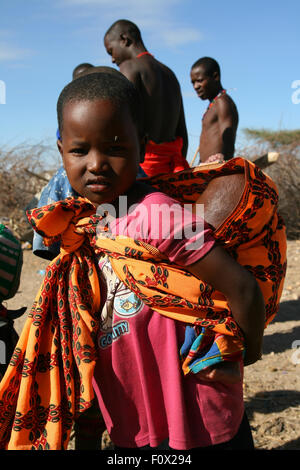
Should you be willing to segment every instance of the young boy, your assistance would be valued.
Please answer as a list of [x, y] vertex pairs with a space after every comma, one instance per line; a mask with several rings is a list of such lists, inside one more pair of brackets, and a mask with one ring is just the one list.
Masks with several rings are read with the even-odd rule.
[[226, 92], [221, 83], [221, 76], [219, 64], [213, 59], [209, 57], [203, 57], [193, 64], [190, 75], [192, 84], [199, 98], [203, 100], [209, 100], [210, 103], [202, 119], [202, 127], [199, 150], [200, 154], [200, 163], [228, 160], [234, 156], [234, 151], [236, 134], [238, 123], [238, 114], [236, 106], [232, 99]]
[[[179, 349], [184, 340], [186, 317], [201, 316], [211, 326], [234, 328], [235, 321], [243, 333], [246, 345], [245, 363], [253, 363], [260, 357], [265, 317], [264, 300], [255, 278], [215, 242], [211, 229], [200, 217], [191, 216], [187, 225], [183, 219], [183, 208], [176, 200], [153, 188], [136, 180], [139, 160], [142, 156], [145, 141], [141, 125], [139, 97], [133, 85], [126, 78], [103, 74], [91, 74], [70, 83], [62, 92], [58, 101], [58, 117], [61, 140], [58, 145], [70, 184], [82, 197], [32, 211], [29, 218], [48, 243], [61, 236], [62, 242], [61, 255], [51, 263], [32, 313], [34, 322], [25, 328], [30, 340], [31, 373], [22, 375], [22, 389], [35, 390], [35, 397], [21, 397], [18, 413], [18, 429], [11, 434], [9, 447], [57, 448], [65, 447], [75, 402], [84, 410], [91, 398], [89, 377], [93, 376], [93, 386], [108, 430], [114, 443], [120, 447], [156, 447], [168, 440], [168, 447], [181, 450], [226, 443], [227, 448], [253, 448], [251, 432], [244, 415], [242, 380], [235, 383], [218, 383], [218, 369], [212, 381], [206, 382], [201, 375], [182, 375]], [[37, 432], [24, 427], [20, 418], [30, 411], [36, 401], [39, 410], [55, 410], [56, 422], [40, 422]], [[34, 360], [35, 354], [39, 354], [41, 364], [50, 344], [57, 347], [60, 334], [62, 364], [56, 364], [54, 355], [49, 373], [42, 376]], [[98, 236], [95, 240], [93, 215], [97, 209], [117, 215], [110, 224], [98, 225]], [[166, 216], [172, 207], [172, 216], [168, 228], [152, 207], [163, 209]], [[183, 235], [181, 229], [197, 224], [198, 229], [191, 239]], [[229, 325], [226, 318], [226, 309], [221, 292], [225, 295], [232, 313]], [[0, 400], [5, 394], [5, 382], [10, 383], [14, 372], [11, 368], [0, 392]], [[205, 288], [203, 281], [216, 288], [215, 304], [210, 301], [211, 287]], [[129, 209], [122, 213], [121, 208], [124, 197]], [[220, 315], [213, 309], [218, 305], [223, 306]], [[77, 383], [80, 401], [74, 398]], [[190, 249], [191, 242], [198, 244], [197, 249]], [[16, 360], [19, 375], [22, 370], [21, 364]], [[58, 381], [62, 370], [65, 380]], [[11, 389], [10, 400], [16, 395]], [[59, 335], [55, 334], [59, 323]]]
[[[115, 276], [108, 257], [100, 261], [100, 269], [107, 274], [102, 278], [113, 313], [110, 324], [100, 329], [98, 340], [99, 354], [94, 377], [94, 386], [105, 421], [113, 441], [123, 447], [157, 446], [164, 439], [169, 438], [171, 447], [183, 449], [212, 443], [203, 437], [203, 419], [197, 425], [191, 421], [191, 411], [196, 412], [200, 420], [201, 413], [196, 404], [200, 394], [207, 407], [210, 394], [192, 379], [181, 379], [178, 347], [183, 337], [184, 325], [165, 318], [137, 300], [121, 281], [109, 282]], [[102, 80], [102, 95], [95, 78], [89, 81], [89, 93], [84, 93], [83, 86], [69, 86], [62, 93], [58, 103], [59, 126], [62, 131], [62, 141], [58, 143], [68, 177], [73, 188], [96, 206], [106, 203], [117, 204], [119, 196], [127, 195], [129, 208], [134, 203], [150, 208], [152, 203], [174, 205], [174, 200], [141, 184], [135, 183], [137, 168], [143, 146], [143, 139], [138, 126], [138, 110], [120, 95], [124, 93], [121, 79], [109, 84]], [[231, 258], [222, 248], [214, 246], [213, 236], [206, 226], [204, 232], [206, 240], [202, 249], [192, 252], [184, 251], [187, 240], [165, 239], [162, 233], [156, 240], [149, 236], [143, 240], [157, 248], [172, 261], [182, 265], [200, 279], [207, 281], [217, 289], [227, 295], [235, 316], [247, 337], [248, 352], [254, 361], [260, 356], [262, 330], [264, 323], [264, 308], [262, 298], [254, 278]], [[128, 217], [118, 219], [115, 224], [125, 223], [122, 232], [130, 231], [130, 224], [145, 224], [140, 215], [139, 207]], [[215, 434], [215, 444], [223, 433], [229, 438], [234, 437], [224, 425], [221, 433], [214, 416], [209, 434]], [[115, 331], [122, 318], [127, 320], [120, 326], [127, 331], [109, 345], [111, 330]], [[237, 420], [234, 427], [236, 432], [241, 420], [242, 399], [238, 405]], [[155, 365], [157, 355], [168, 357], [168, 364]], [[156, 216], [154, 220], [148, 220], [148, 226], [152, 228], [157, 222]], [[123, 306], [131, 302], [134, 306], [129, 312]], [[102, 319], [102, 323], [107, 322], [106, 312]], [[155, 233], [159, 233], [163, 227], [156, 227]], [[174, 223], [174, 232], [181, 228]], [[79, 92], [86, 96], [78, 99]], [[184, 406], [189, 401], [189, 410]], [[215, 389], [212, 395], [217, 399]], [[161, 339], [157, 343], [158, 332]], [[174, 398], [174, 387], [177, 392]], [[206, 429], [210, 427], [206, 422]]]
[[[62, 165], [57, 171], [46, 186], [42, 190], [37, 207], [41, 207], [64, 199], [68, 197], [79, 196], [72, 187], [68, 179], [64, 168]], [[36, 231], [33, 237], [33, 252], [35, 255], [45, 259], [52, 260], [58, 255], [60, 248], [58, 242], [50, 246], [45, 246], [43, 239]], [[94, 66], [88, 63], [78, 64], [73, 71], [72, 77], [74, 81], [82, 75], [93, 73], [100, 73], [104, 72], [109, 73], [114, 73], [118, 74], [118, 71], [110, 67], [104, 66]], [[138, 177], [147, 177], [146, 173], [139, 166]], [[58, 129], [57, 132], [57, 140], [60, 140], [60, 134]]]

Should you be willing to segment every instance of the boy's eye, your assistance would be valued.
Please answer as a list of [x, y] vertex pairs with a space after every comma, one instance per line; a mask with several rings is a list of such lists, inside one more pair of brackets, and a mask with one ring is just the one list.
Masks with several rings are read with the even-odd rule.
[[81, 148], [74, 148], [70, 150], [70, 153], [78, 155], [82, 155], [86, 153], [85, 149]]
[[124, 146], [120, 145], [113, 145], [107, 148], [107, 153], [110, 154], [114, 155], [117, 154], [124, 153]]

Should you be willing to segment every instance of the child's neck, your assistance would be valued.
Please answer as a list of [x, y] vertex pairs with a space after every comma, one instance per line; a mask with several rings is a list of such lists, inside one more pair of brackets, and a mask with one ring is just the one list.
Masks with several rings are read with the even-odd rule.
[[130, 212], [130, 208], [139, 202], [145, 195], [157, 190], [144, 183], [138, 182], [134, 182], [132, 186], [124, 193], [119, 195], [115, 200], [109, 203], [106, 203], [98, 206], [97, 211], [98, 214], [102, 213], [102, 211], [106, 211], [112, 216], [118, 218], [122, 217], [126, 215]]

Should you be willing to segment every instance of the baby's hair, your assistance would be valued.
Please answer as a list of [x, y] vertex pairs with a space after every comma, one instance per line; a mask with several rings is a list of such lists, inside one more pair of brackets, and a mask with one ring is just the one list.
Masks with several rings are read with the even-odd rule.
[[206, 75], [211, 77], [216, 71], [219, 76], [221, 76], [220, 67], [218, 63], [215, 59], [208, 57], [203, 57], [199, 59], [190, 67], [193, 69], [197, 67], [201, 66], [205, 69], [205, 73]]
[[95, 67], [92, 64], [88, 63], [82, 63], [78, 65], [74, 68], [72, 75], [72, 78], [75, 79], [83, 72], [89, 69]]
[[140, 135], [143, 135], [143, 124], [142, 109], [140, 101], [140, 96], [134, 85], [123, 75], [114, 69], [114, 73], [109, 72], [91, 73], [80, 77], [66, 85], [60, 94], [57, 104], [57, 113], [59, 132], [62, 137], [63, 125], [63, 110], [65, 105], [70, 102], [90, 101], [101, 100], [110, 100], [121, 107], [124, 104], [128, 105], [133, 121], [137, 126]]
[[105, 37], [117, 32], [121, 33], [125, 33], [134, 40], [135, 44], [136, 43], [141, 41], [141, 33], [137, 25], [130, 21], [128, 20], [122, 19], [113, 23], [110, 28], [109, 28], [105, 34]]

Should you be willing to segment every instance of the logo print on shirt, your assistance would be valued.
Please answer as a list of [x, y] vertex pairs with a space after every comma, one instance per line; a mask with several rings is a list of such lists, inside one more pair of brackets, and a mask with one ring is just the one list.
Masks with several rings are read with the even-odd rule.
[[100, 331], [106, 334], [99, 334], [98, 339], [98, 343], [100, 348], [104, 349], [110, 346], [115, 341], [125, 334], [130, 333], [129, 322], [124, 320], [120, 321], [116, 321], [116, 317], [129, 318], [140, 312], [144, 308], [144, 303], [129, 289], [118, 278], [112, 268], [108, 257], [106, 256], [99, 261], [100, 274], [106, 285], [107, 290], [106, 299], [101, 312]]
[[127, 333], [129, 333], [129, 325], [127, 321], [121, 321], [116, 324], [112, 327], [112, 331], [98, 338], [98, 343], [100, 348], [104, 349], [108, 347], [112, 344], [112, 342], [116, 340], [121, 336]]
[[125, 317], [130, 317], [137, 314], [143, 307], [143, 302], [131, 291], [122, 283], [120, 283], [114, 297], [114, 310], [118, 316]]

